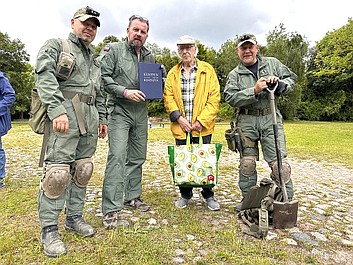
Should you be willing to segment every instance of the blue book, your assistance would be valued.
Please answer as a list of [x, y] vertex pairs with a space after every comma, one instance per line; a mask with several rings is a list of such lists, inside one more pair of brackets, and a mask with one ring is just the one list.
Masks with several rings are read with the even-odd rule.
[[163, 84], [162, 75], [161, 64], [153, 63], [138, 62], [138, 73], [140, 85], [140, 90], [146, 95], [146, 99], [161, 99], [163, 96]]

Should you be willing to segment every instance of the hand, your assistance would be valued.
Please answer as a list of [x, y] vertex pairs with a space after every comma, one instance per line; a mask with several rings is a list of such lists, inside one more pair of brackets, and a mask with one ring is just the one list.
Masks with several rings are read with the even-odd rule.
[[263, 91], [263, 90], [267, 88], [267, 79], [266, 79], [263, 77], [259, 78], [255, 85], [254, 91], [255, 95], [257, 95]]
[[179, 124], [183, 131], [188, 132], [190, 132], [192, 129], [191, 125], [189, 123], [184, 117], [180, 116], [177, 121], [178, 121]]
[[279, 80], [279, 78], [275, 76], [269, 76], [266, 81], [267, 86], [270, 87], [274, 86]]
[[100, 124], [99, 127], [99, 138], [104, 139], [106, 137], [108, 129], [108, 126], [105, 124]]
[[193, 125], [191, 129], [191, 130], [195, 130], [196, 131], [201, 132], [203, 128], [202, 124], [198, 121], [196, 121]]
[[283, 81], [279, 81], [278, 84], [278, 85], [274, 93], [277, 96], [281, 96], [287, 89], [288, 84], [284, 83]]
[[125, 98], [127, 98], [134, 101], [138, 102], [145, 101], [145, 95], [142, 91], [135, 89], [126, 89], [124, 93]]
[[66, 114], [62, 114], [57, 117], [53, 119], [53, 131], [56, 132], [63, 133], [67, 133], [69, 128], [69, 122], [68, 118]]

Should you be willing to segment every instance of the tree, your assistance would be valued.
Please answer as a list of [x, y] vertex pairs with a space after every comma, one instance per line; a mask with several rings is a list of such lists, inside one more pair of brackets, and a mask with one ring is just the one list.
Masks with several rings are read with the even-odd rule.
[[24, 49], [24, 44], [20, 40], [16, 39], [11, 41], [7, 33], [4, 34], [0, 32], [0, 66], [3, 71], [8, 72], [23, 72], [27, 70], [26, 64], [29, 62], [29, 55]]
[[226, 84], [226, 79], [230, 71], [235, 68], [238, 64], [239, 63], [239, 59], [236, 53], [236, 49], [235, 41], [231, 40], [227, 40], [226, 42], [222, 44], [220, 50], [217, 52], [215, 62], [214, 64], [215, 70], [219, 79], [221, 90], [222, 91], [223, 91]]
[[11, 112], [16, 118], [23, 119], [28, 117], [28, 112], [30, 108], [31, 102], [31, 92], [35, 85], [35, 80], [34, 69], [30, 64], [26, 64], [27, 70], [21, 73], [15, 72], [10, 72], [9, 77], [11, 84], [15, 90], [16, 94], [16, 100], [12, 108], [11, 107]]
[[0, 69], [7, 74], [10, 82], [16, 93], [16, 99], [11, 109], [11, 113], [18, 118], [24, 118], [25, 114], [27, 114], [30, 107], [30, 99], [31, 91], [34, 86], [34, 74], [33, 67], [29, 63], [29, 54], [24, 50], [25, 46], [19, 39], [11, 40], [6, 33], [4, 34], [0, 32]]
[[287, 33], [283, 24], [281, 24], [268, 34], [267, 39], [267, 44], [266, 48], [261, 48], [262, 52], [264, 56], [271, 56], [275, 57], [292, 70], [298, 77], [293, 91], [288, 95], [281, 97], [278, 108], [279, 107], [285, 119], [291, 119], [295, 117], [301, 101], [302, 93], [306, 83], [305, 80], [305, 57], [308, 52], [308, 42], [301, 34], [294, 32]]
[[323, 39], [317, 43], [316, 48], [311, 50], [308, 64], [309, 68], [306, 76], [308, 81], [307, 93], [304, 99], [302, 115], [310, 117], [319, 120], [353, 120], [353, 54], [353, 20], [348, 18], [348, 23], [339, 29], [327, 33]]
[[122, 41], [124, 39], [119, 40], [119, 38], [113, 35], [109, 35], [105, 37], [102, 42], [101, 41], [98, 45], [94, 46], [95, 52], [96, 52], [96, 56], [98, 56], [103, 48], [104, 48], [105, 45], [109, 43]]

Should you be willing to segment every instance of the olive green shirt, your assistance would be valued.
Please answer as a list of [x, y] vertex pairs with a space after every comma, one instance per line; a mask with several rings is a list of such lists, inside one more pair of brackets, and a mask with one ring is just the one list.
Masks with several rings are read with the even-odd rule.
[[[94, 51], [91, 47], [87, 49], [75, 34], [70, 33], [68, 40], [71, 52], [75, 58], [75, 64], [74, 69], [68, 80], [62, 80], [56, 77], [55, 73], [60, 54], [63, 49], [62, 44], [60, 39], [49, 39], [41, 48], [38, 54], [35, 70], [36, 74], [36, 87], [42, 102], [47, 108], [48, 115], [51, 120], [63, 114], [67, 114], [67, 109], [63, 103], [65, 99], [62, 92], [66, 91], [95, 97], [95, 106], [98, 111], [100, 124], [107, 124], [105, 99], [101, 90], [101, 70], [99, 62], [93, 58]], [[82, 103], [83, 113], [86, 113], [90, 107], [86, 104]]]

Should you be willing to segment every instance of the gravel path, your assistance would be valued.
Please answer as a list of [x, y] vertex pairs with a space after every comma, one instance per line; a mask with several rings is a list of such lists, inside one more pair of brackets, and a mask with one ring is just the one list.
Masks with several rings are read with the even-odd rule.
[[[321, 257], [326, 264], [353, 264], [353, 169], [349, 169], [340, 165], [293, 158], [288, 158], [292, 171], [292, 177], [295, 189], [295, 199], [299, 201], [298, 226], [289, 230], [290, 237], [283, 237], [283, 232], [271, 228], [266, 240], [272, 240], [280, 238], [286, 241], [288, 245], [297, 246], [302, 242], [313, 246], [311, 252]], [[234, 214], [233, 208], [240, 199], [240, 192], [237, 184], [238, 180], [238, 171], [239, 155], [223, 148], [219, 163], [219, 179], [218, 186], [214, 188], [215, 195], [222, 207], [220, 213], [225, 222]], [[167, 146], [165, 142], [149, 143], [147, 160], [144, 166], [144, 188], [160, 190], [167, 192], [172, 192], [174, 201], [179, 195], [178, 191], [172, 183], [168, 161]], [[261, 158], [257, 165], [259, 179], [269, 176], [270, 170], [265, 161]], [[205, 208], [199, 189], [195, 189], [193, 200], [198, 207]], [[327, 244], [333, 244], [339, 246], [338, 250], [321, 248]], [[153, 178], [150, 176], [166, 176], [166, 171], [170, 177]], [[164, 221], [151, 218], [151, 223]], [[131, 212], [127, 212], [126, 215], [135, 218]], [[101, 215], [99, 207], [97, 215]], [[243, 223], [238, 220], [240, 227]], [[98, 192], [95, 187], [93, 193]], [[176, 264], [178, 259], [176, 256]]]
[[[288, 245], [297, 246], [303, 243], [312, 245], [310, 252], [319, 256], [327, 264], [353, 264], [353, 170], [336, 164], [288, 158], [292, 170], [292, 174], [295, 190], [295, 199], [299, 200], [298, 226], [289, 230], [289, 237], [279, 230], [270, 229], [266, 240], [282, 239], [286, 241]], [[220, 217], [226, 223], [234, 213], [233, 209], [240, 198], [240, 194], [238, 186], [238, 169], [239, 155], [223, 148], [219, 163], [219, 179], [218, 186], [214, 188], [216, 197], [221, 204]], [[172, 193], [171, 200], [177, 199], [179, 194], [172, 182], [169, 165], [166, 142], [149, 143], [147, 160], [144, 166], [144, 177], [143, 182], [144, 188]], [[11, 179], [16, 180], [37, 181], [41, 176], [41, 169], [37, 168], [37, 158], [33, 156], [33, 150], [21, 147], [16, 147], [7, 150], [8, 158], [7, 170], [14, 172]], [[101, 190], [102, 183], [97, 186], [88, 186], [86, 211], [94, 211], [97, 216], [102, 216], [101, 209]], [[95, 157], [95, 174], [104, 176], [105, 163], [97, 161], [106, 161], [107, 147], [106, 141], [100, 141]], [[257, 165], [260, 179], [269, 176], [270, 171], [266, 163], [261, 158]], [[193, 200], [197, 207], [204, 209], [200, 189], [195, 189]], [[151, 215], [147, 225], [152, 226], [162, 224], [165, 220], [157, 220], [152, 210], [146, 214]], [[133, 222], [139, 219], [135, 212], [124, 210], [124, 214]], [[179, 250], [176, 251], [175, 263], [183, 263]], [[337, 248], [325, 247], [325, 245], [332, 246], [337, 246]], [[165, 176], [156, 178], [151, 176]], [[241, 228], [242, 222], [238, 220]]]

